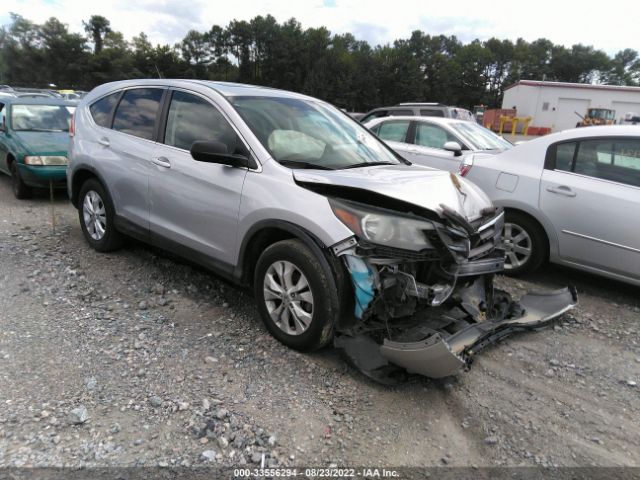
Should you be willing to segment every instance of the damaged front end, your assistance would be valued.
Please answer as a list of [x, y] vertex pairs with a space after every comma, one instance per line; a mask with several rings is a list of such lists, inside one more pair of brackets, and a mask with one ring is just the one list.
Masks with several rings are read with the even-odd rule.
[[452, 375], [471, 363], [476, 353], [486, 346], [514, 332], [539, 328], [576, 305], [577, 297], [574, 289], [568, 288], [548, 293], [529, 293], [516, 302], [505, 292], [493, 287], [494, 274], [503, 270], [505, 258], [501, 237], [504, 221], [504, 212], [491, 206], [479, 209], [475, 218], [471, 221], [443, 203], [435, 215], [398, 212], [372, 207], [357, 201], [332, 198], [330, 202], [337, 217], [354, 232], [354, 236], [333, 246], [332, 253], [343, 261], [351, 276], [355, 300], [355, 318], [339, 326], [335, 343], [362, 372], [379, 381], [391, 383], [397, 380], [399, 370], [437, 378]]

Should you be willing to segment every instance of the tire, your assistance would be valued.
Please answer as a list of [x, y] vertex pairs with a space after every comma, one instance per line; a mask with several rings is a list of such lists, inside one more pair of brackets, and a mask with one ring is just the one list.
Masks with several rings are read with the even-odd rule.
[[[528, 215], [517, 212], [507, 211], [505, 214], [505, 225], [503, 234], [504, 246], [507, 256], [504, 273], [515, 276], [532, 272], [538, 269], [548, 257], [548, 243], [546, 235], [541, 227]], [[525, 252], [528, 248], [529, 252]]]
[[[340, 304], [335, 279], [329, 277], [330, 268], [322, 263], [326, 259], [319, 259], [316, 254], [300, 240], [285, 240], [273, 244], [264, 251], [257, 262], [254, 277], [254, 290], [259, 312], [269, 332], [284, 345], [300, 351], [312, 351], [327, 345], [333, 337], [334, 327], [340, 316]], [[283, 291], [292, 292], [289, 295]]]
[[83, 183], [80, 190], [78, 208], [80, 224], [85, 238], [90, 245], [97, 251], [102, 252], [107, 252], [112, 251], [120, 247], [123, 243], [124, 238], [121, 233], [116, 230], [114, 224], [114, 215], [115, 211], [111, 199], [102, 185], [97, 179], [90, 179]]
[[31, 188], [26, 185], [23, 181], [20, 175], [18, 167], [16, 161], [12, 161], [10, 165], [11, 178], [12, 182], [12, 188], [14, 195], [17, 199], [26, 199], [31, 197], [32, 192]]

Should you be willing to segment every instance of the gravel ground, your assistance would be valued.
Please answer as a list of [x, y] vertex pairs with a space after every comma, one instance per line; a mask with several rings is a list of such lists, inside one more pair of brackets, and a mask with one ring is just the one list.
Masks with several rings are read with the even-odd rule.
[[56, 228], [53, 232], [47, 194], [28, 201], [14, 200], [7, 177], [0, 177], [0, 461], [0, 466], [151, 466], [250, 465], [283, 466], [291, 465], [458, 466], [638, 466], [640, 462], [640, 342], [640, 298], [637, 288], [553, 266], [527, 280], [499, 279], [499, 285], [514, 292], [576, 284], [580, 295], [580, 307], [544, 331], [517, 335], [484, 352], [467, 373], [440, 381], [422, 379], [393, 388], [375, 384], [349, 366], [330, 348], [314, 354], [301, 354], [285, 348], [266, 333], [249, 294], [169, 255], [132, 241], [122, 250], [109, 254], [96, 254], [83, 240], [76, 213], [62, 192], [55, 199]]

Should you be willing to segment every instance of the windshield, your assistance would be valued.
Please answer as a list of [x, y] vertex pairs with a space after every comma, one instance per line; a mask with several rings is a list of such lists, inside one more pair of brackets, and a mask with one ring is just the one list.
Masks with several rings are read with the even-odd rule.
[[75, 108], [71, 106], [49, 105], [13, 104], [11, 111], [11, 125], [13, 130], [20, 131], [69, 131], [70, 120]]
[[321, 102], [317, 101], [278, 97], [264, 97], [240, 96], [229, 98], [232, 104], [262, 144], [278, 162], [290, 167], [335, 169], [350, 168], [375, 164], [398, 164], [402, 162], [376, 138], [365, 129], [336, 109]]
[[598, 119], [608, 120], [614, 118], [614, 111], [606, 109], [589, 109], [588, 112], [588, 117]]
[[511, 143], [484, 127], [481, 126], [473, 122], [457, 122], [449, 125], [462, 137], [472, 150], [504, 150], [512, 147]]

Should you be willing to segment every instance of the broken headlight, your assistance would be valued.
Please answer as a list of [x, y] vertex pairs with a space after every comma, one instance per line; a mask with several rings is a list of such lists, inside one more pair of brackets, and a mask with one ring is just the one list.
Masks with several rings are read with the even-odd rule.
[[417, 251], [432, 247], [424, 234], [424, 230], [434, 230], [433, 224], [428, 221], [376, 209], [363, 206], [357, 206], [352, 203], [330, 199], [329, 201], [332, 209], [337, 218], [343, 223], [357, 236], [374, 244], [384, 245], [402, 249]]

